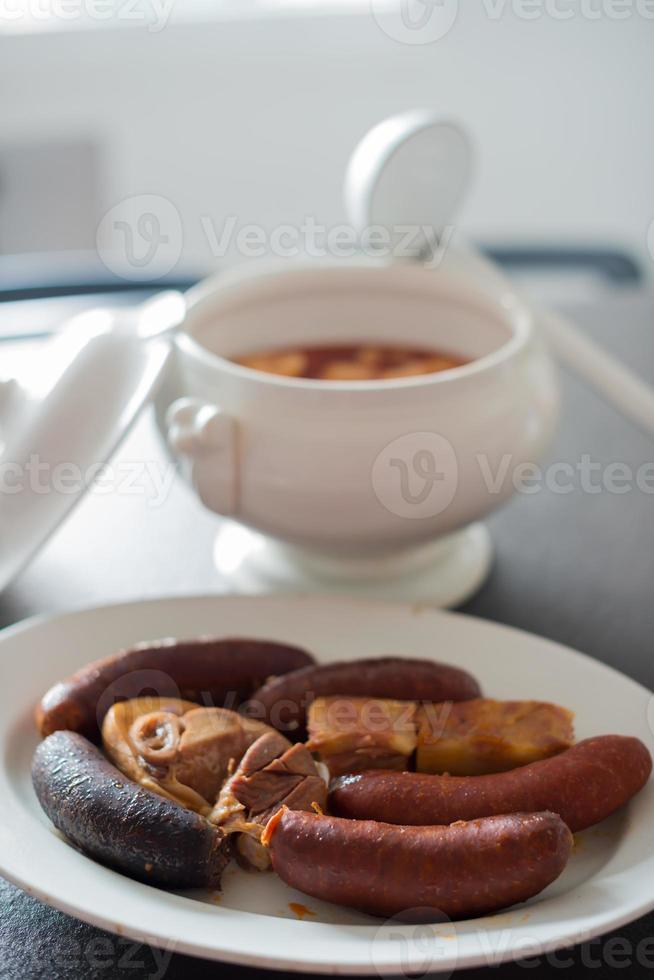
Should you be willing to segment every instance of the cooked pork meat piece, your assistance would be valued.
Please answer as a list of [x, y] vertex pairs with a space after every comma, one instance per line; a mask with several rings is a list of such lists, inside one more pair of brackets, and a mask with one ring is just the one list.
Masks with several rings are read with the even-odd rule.
[[251, 869], [266, 870], [270, 867], [268, 851], [260, 842], [262, 831], [269, 818], [283, 805], [291, 809], [309, 810], [315, 805], [321, 809], [325, 808], [327, 787], [307, 748], [300, 743], [292, 744], [278, 732], [268, 732], [256, 740], [244, 755], [238, 768], [225, 784], [209, 819], [228, 833], [237, 834], [236, 846], [237, 854], [242, 864]]
[[417, 745], [416, 718], [417, 703], [385, 699], [333, 696], [316, 698], [310, 706], [308, 713], [309, 748], [327, 765], [332, 776], [362, 771], [373, 768], [402, 770], [407, 768]]
[[106, 714], [102, 728], [103, 743], [107, 755], [122, 772], [141, 785], [204, 815], [208, 815], [227, 777], [252, 744], [263, 734], [272, 730], [264, 724], [244, 717], [228, 709], [203, 707], [180, 699], [138, 698], [115, 704]]
[[485, 697], [458, 703], [422, 704], [416, 716], [418, 736], [416, 770], [428, 773], [447, 773], [453, 776], [477, 776], [510, 770], [548, 758], [570, 748], [574, 743], [573, 713], [557, 704], [529, 700], [519, 701], [499, 701]]

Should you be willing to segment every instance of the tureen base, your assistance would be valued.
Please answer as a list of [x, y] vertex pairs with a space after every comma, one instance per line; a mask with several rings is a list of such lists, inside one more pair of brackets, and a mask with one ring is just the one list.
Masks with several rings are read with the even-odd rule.
[[344, 594], [359, 597], [426, 603], [434, 607], [445, 608], [460, 605], [480, 588], [489, 573], [492, 559], [492, 541], [484, 524], [477, 523], [425, 545], [389, 557], [368, 559], [327, 557], [276, 541], [230, 521], [224, 521], [216, 539], [214, 553], [217, 568], [231, 591], [247, 594], [274, 593], [278, 592]]

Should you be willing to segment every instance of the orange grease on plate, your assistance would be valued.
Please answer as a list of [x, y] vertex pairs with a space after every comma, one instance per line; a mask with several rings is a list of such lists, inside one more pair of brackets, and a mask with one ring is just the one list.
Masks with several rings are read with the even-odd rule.
[[301, 903], [291, 902], [288, 905], [291, 911], [295, 914], [298, 919], [303, 919], [307, 916], [314, 916], [317, 914], [311, 910]]

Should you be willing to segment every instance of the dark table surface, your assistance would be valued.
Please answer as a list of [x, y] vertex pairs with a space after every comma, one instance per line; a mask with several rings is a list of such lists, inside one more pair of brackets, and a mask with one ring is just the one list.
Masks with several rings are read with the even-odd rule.
[[[578, 478], [571, 492], [561, 493], [545, 486], [538, 494], [518, 495], [488, 521], [497, 551], [493, 571], [482, 589], [464, 608], [464, 612], [514, 625], [568, 644], [614, 666], [654, 690], [654, 493], [646, 491], [642, 468], [654, 460], [654, 440], [635, 429], [574, 378], [565, 376], [562, 427], [545, 464], [563, 461], [590, 469], [590, 487]], [[227, 590], [212, 564], [211, 547], [219, 519], [202, 511], [188, 490], [177, 480], [160, 505], [141, 492], [89, 496], [22, 576], [0, 596], [0, 627], [31, 615], [137, 597]], [[192, 980], [220, 977], [246, 980], [269, 973], [167, 954], [102, 932], [46, 907], [0, 879], [0, 978], [10, 980], [145, 977]], [[649, 976], [654, 970], [654, 914], [571, 951], [520, 963], [456, 974], [461, 977], [606, 977], [618, 971], [625, 977]], [[641, 290], [608, 293], [603, 299], [570, 310], [588, 331], [654, 383], [654, 293]], [[163, 460], [151, 417], [146, 413], [121, 449], [121, 460]], [[634, 476], [626, 491], [614, 493], [609, 465], [622, 462]], [[21, 357], [19, 346], [5, 345], [7, 354]], [[635, 482], [641, 467], [641, 488]], [[654, 483], [650, 466], [649, 487]]]

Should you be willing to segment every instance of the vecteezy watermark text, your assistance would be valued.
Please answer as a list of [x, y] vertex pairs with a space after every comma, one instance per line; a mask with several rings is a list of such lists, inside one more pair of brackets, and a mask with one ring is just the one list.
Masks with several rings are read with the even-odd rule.
[[166, 502], [175, 477], [175, 468], [173, 464], [155, 460], [123, 461], [115, 463], [95, 463], [83, 468], [74, 463], [64, 461], [53, 463], [44, 460], [37, 454], [32, 454], [26, 462], [3, 461], [0, 465], [0, 495], [10, 496], [26, 492], [38, 495], [56, 494], [67, 496], [74, 496], [86, 490], [97, 495], [107, 495], [112, 494], [145, 496], [149, 507], [156, 508]]
[[229, 215], [219, 228], [208, 215], [200, 219], [213, 258], [223, 258], [233, 247], [242, 257], [255, 258], [270, 255], [282, 258], [297, 258], [304, 255], [313, 258], [351, 258], [361, 254], [371, 257], [384, 257], [411, 258], [419, 252], [425, 256], [424, 264], [431, 268], [439, 265], [454, 233], [454, 226], [450, 225], [439, 231], [429, 224], [398, 224], [390, 228], [382, 225], [370, 225], [360, 231], [350, 224], [327, 225], [316, 221], [313, 216], [308, 215], [298, 224], [280, 224], [269, 230], [260, 225], [252, 224], [241, 225], [236, 215]]
[[167, 24], [176, 0], [0, 0], [0, 24], [18, 25], [22, 22], [32, 25], [61, 22], [66, 25], [89, 22], [105, 22], [111, 20], [121, 24], [130, 24], [144, 26], [151, 33], [159, 33]]
[[[614, 21], [622, 21], [636, 17], [650, 20], [654, 19], [654, 0], [482, 0], [477, 8], [490, 21], [499, 21], [511, 16], [517, 20], [536, 21], [546, 18], [560, 22], [578, 19], [594, 22], [603, 19]], [[372, 14], [379, 27], [391, 39], [407, 45], [424, 45], [433, 43], [447, 36], [456, 24], [459, 11], [458, 0], [370, 0]]]
[[[358, 255], [374, 258], [412, 258], [418, 256], [427, 268], [438, 268], [454, 238], [455, 226], [449, 225], [438, 229], [428, 224], [400, 224], [390, 227], [374, 224], [360, 230], [347, 223], [331, 225], [320, 222], [312, 215], [305, 215], [298, 224], [287, 223], [271, 226], [242, 222], [237, 215], [231, 214], [219, 221], [204, 213], [198, 217], [200, 237], [211, 260], [223, 259], [230, 253], [248, 259], [269, 256], [284, 259], [350, 259]], [[129, 280], [150, 281], [167, 274], [178, 264], [183, 252], [185, 235], [180, 213], [168, 198], [153, 193], [130, 196], [112, 206], [104, 215], [97, 229], [96, 246], [100, 259], [113, 273]]]
[[[623, 461], [599, 461], [584, 453], [575, 461], [553, 461], [545, 465], [519, 459], [508, 453], [496, 458], [478, 452], [464, 462], [467, 488], [474, 484], [480, 493], [485, 493], [490, 497], [503, 497], [511, 493], [534, 495], [546, 492], [556, 495], [565, 495], [573, 493], [622, 495], [635, 492], [654, 496], [654, 460], [646, 460], [636, 466]], [[453, 445], [442, 435], [431, 432], [415, 432], [400, 436], [387, 445], [376, 458], [371, 469], [371, 481], [374, 493], [384, 508], [395, 515], [409, 519], [427, 519], [443, 513], [456, 498], [463, 467]]]
[[637, 16], [650, 20], [654, 19], [654, 0], [482, 0], [483, 9], [490, 20], [499, 20], [509, 13], [518, 19], [533, 21], [546, 17], [554, 20], [565, 21], [575, 18], [591, 21], [596, 21], [604, 18], [610, 20], [624, 20]]
[[494, 494], [503, 493], [508, 480], [515, 492], [529, 495], [539, 493], [544, 490], [560, 495], [573, 493], [577, 490], [592, 495], [604, 493], [619, 495], [636, 491], [646, 494], [654, 494], [654, 461], [645, 461], [636, 467], [621, 461], [604, 462], [592, 459], [591, 454], [584, 454], [575, 462], [557, 461], [541, 466], [533, 462], [515, 462], [511, 454], [504, 454], [495, 469], [485, 454], [478, 454], [476, 457], [487, 491]]
[[124, 937], [117, 937], [106, 935], [96, 935], [82, 941], [68, 936], [60, 942], [56, 939], [45, 949], [38, 945], [33, 949], [23, 951], [22, 964], [25, 976], [51, 976], [63, 971], [77, 970], [79, 976], [98, 975], [116, 971], [122, 976], [136, 975], [152, 980], [164, 980], [175, 951], [173, 943], [162, 944], [164, 948], [151, 947]]

